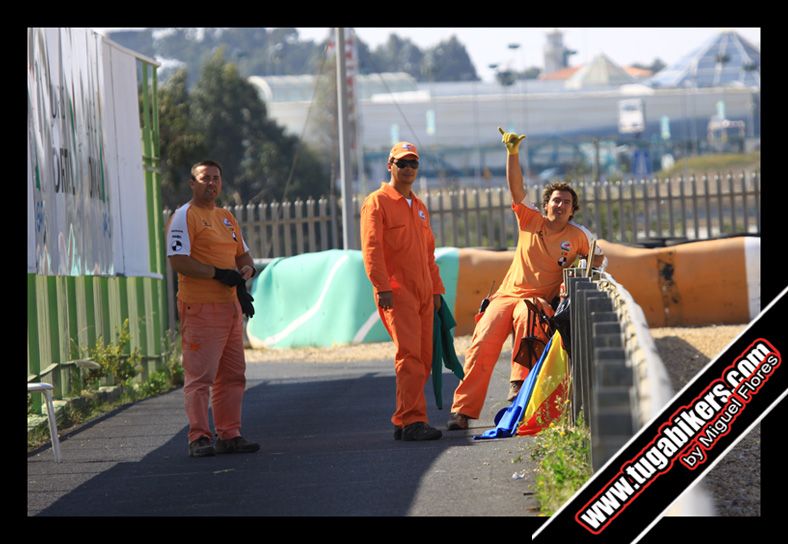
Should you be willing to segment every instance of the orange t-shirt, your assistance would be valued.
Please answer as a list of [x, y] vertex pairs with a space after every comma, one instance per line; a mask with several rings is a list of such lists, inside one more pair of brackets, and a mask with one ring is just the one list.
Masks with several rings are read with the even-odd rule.
[[558, 295], [560, 286], [563, 280], [563, 269], [569, 267], [578, 255], [588, 256], [594, 236], [588, 229], [571, 221], [561, 232], [552, 232], [545, 225], [545, 217], [539, 212], [521, 203], [513, 203], [512, 207], [518, 221], [519, 235], [514, 259], [497, 293], [511, 295], [521, 298], [537, 296], [551, 301]]
[[[187, 255], [201, 263], [224, 269], [237, 269], [236, 257], [249, 251], [236, 220], [230, 211], [218, 206], [210, 209], [193, 206], [189, 203], [177, 209], [174, 214], [167, 235], [167, 256]], [[235, 287], [228, 286], [215, 279], [196, 278], [178, 274], [178, 298], [185, 303], [222, 303], [236, 300]]]
[[426, 205], [412, 193], [412, 202], [410, 206], [405, 198], [395, 189], [384, 181], [379, 189], [370, 194], [365, 200], [361, 210], [361, 231], [362, 253], [365, 270], [376, 292], [391, 291], [397, 288], [407, 289], [421, 299], [432, 295], [446, 293], [434, 258], [435, 244]]

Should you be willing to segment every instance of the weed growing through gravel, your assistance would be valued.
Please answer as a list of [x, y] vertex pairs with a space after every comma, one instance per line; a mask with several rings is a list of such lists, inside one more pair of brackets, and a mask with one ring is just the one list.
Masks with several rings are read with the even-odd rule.
[[582, 418], [582, 411], [576, 424], [571, 424], [569, 418], [570, 409], [567, 404], [561, 417], [537, 435], [531, 457], [536, 463], [535, 496], [540, 506], [540, 514], [550, 516], [565, 502], [588, 480], [592, 473], [590, 461], [590, 433]]

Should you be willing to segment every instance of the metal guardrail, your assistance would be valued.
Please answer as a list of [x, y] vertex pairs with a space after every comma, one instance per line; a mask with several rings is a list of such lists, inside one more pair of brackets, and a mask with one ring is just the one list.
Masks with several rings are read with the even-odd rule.
[[[607, 273], [594, 271], [588, 277], [582, 268], [566, 269], [564, 277], [570, 302], [571, 339], [572, 413], [576, 420], [581, 414], [590, 427], [592, 467], [596, 472], [645, 425], [657, 415], [673, 396], [673, 390], [664, 365], [657, 351], [642, 310], [626, 289]], [[669, 512], [676, 515], [714, 515], [714, 508], [709, 493], [699, 484], [683, 495]]]
[[628, 366], [621, 323], [609, 294], [599, 288], [598, 283], [582, 275], [582, 269], [568, 269], [566, 273], [566, 283], [571, 303], [571, 349], [573, 392], [572, 402], [575, 419], [582, 413], [591, 430], [592, 442], [591, 447], [592, 465], [596, 471], [637, 431], [640, 418], [633, 387], [632, 369]]

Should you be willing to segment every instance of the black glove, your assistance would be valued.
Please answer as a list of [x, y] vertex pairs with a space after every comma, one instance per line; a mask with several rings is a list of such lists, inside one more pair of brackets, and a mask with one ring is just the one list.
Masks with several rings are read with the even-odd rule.
[[248, 318], [252, 318], [255, 312], [254, 307], [252, 303], [254, 300], [252, 296], [247, 292], [245, 283], [240, 283], [236, 288], [236, 293], [244, 314]]
[[225, 269], [215, 268], [215, 272], [213, 278], [229, 286], [237, 286], [245, 283], [245, 281], [241, 275], [237, 270], [231, 269]]

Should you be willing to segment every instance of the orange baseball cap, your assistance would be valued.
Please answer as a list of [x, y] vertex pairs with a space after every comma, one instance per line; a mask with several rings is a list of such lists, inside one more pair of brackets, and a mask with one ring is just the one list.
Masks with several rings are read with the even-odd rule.
[[418, 151], [415, 145], [409, 142], [402, 141], [395, 144], [392, 148], [389, 155], [389, 159], [399, 159], [408, 155], [415, 155], [418, 160], [419, 156]]

